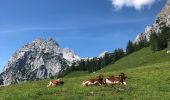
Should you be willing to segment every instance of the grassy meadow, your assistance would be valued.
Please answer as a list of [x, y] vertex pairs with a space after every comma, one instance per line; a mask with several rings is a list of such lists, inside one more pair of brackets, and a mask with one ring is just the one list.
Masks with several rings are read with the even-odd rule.
[[[165, 53], [168, 49], [162, 51], [156, 52], [152, 52], [149, 48], [145, 48], [125, 57], [121, 59], [114, 64], [108, 66], [103, 69], [96, 72], [97, 73], [92, 73], [90, 74], [86, 72], [73, 72], [61, 79], [66, 83], [62, 86], [53, 87], [47, 88], [47, 85], [49, 81], [50, 80], [32, 81], [21, 84], [16, 85], [12, 85], [5, 87], [0, 87], [0, 100], [170, 100], [170, 54]], [[90, 78], [94, 78], [100, 74], [102, 74], [106, 77], [109, 75], [117, 75], [122, 72], [126, 73], [128, 78], [126, 79], [127, 85], [128, 86], [115, 86], [111, 87], [105, 86], [95, 86], [83, 87], [81, 84], [83, 80]]]

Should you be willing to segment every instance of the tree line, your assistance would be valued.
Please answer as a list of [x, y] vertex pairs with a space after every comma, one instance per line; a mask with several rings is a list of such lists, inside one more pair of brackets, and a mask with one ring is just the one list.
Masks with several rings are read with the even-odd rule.
[[118, 60], [125, 56], [125, 52], [123, 51], [124, 50], [119, 48], [117, 49], [113, 52], [110, 52], [112, 53], [107, 52], [101, 57], [97, 57], [85, 59], [83, 59], [80, 61], [78, 66], [75, 66], [73, 63], [72, 70], [75, 71], [88, 71], [89, 73], [94, 72], [101, 69], [110, 64], [113, 63]]
[[110, 64], [112, 64], [116, 62], [118, 60], [124, 57], [145, 47], [149, 47], [152, 49], [150, 50], [157, 51], [162, 50], [166, 48], [167, 48], [168, 44], [168, 40], [170, 39], [170, 28], [168, 27], [163, 27], [161, 33], [157, 33], [159, 34], [154, 33], [150, 35], [150, 41], [147, 41], [146, 37], [137, 43], [135, 43], [129, 40], [126, 47], [126, 51], [123, 51], [125, 50], [119, 48], [114, 50], [114, 51], [110, 53], [108, 52], [105, 53], [103, 57], [97, 57], [85, 59], [80, 60], [78, 66], [75, 65], [77, 64], [73, 64], [72, 69], [70, 70], [75, 71], [83, 71], [94, 72], [101, 69]]
[[146, 37], [142, 40], [137, 43], [133, 43], [133, 42], [129, 40], [128, 45], [127, 43], [126, 53], [127, 55], [139, 50], [145, 47], [150, 47], [152, 51], [159, 51], [164, 49], [167, 48], [168, 44], [168, 40], [170, 40], [170, 28], [168, 27], [164, 27], [160, 30], [163, 30], [159, 33], [152, 33], [150, 36], [150, 40], [148, 41], [147, 42]]

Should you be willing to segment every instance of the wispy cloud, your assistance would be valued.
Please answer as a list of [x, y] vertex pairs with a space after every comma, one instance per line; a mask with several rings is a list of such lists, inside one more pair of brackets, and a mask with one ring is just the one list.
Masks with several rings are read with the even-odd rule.
[[64, 27], [44, 27], [30, 26], [32, 27], [28, 26], [18, 26], [16, 27], [7, 27], [5, 28], [1, 27], [0, 29], [0, 33], [10, 33], [23, 32], [34, 31], [36, 31], [39, 30], [37, 31], [44, 30], [42, 31], [47, 30], [56, 30], [60, 31], [65, 30], [71, 30], [74, 28]]
[[121, 24], [131, 24], [138, 23], [142, 23], [146, 21], [150, 20], [150, 18], [129, 18], [127, 19], [106, 19], [101, 22], [103, 24], [110, 24], [114, 25]]
[[108, 18], [109, 19], [105, 18], [100, 18], [98, 19], [97, 19], [93, 22], [86, 23], [87, 26], [86, 27], [81, 24], [78, 27], [77, 25], [71, 26], [66, 26], [68, 27], [62, 26], [50, 26], [52, 27], [48, 26], [49, 27], [43, 26], [26, 26], [22, 25], [24, 26], [19, 25], [13, 26], [0, 26], [0, 34], [15, 33], [23, 32], [38, 31], [69, 31], [69, 33], [73, 31], [76, 31], [86, 29], [90, 27], [92, 28], [97, 26], [110, 25], [122, 24], [137, 23], [143, 22], [149, 19], [147, 18], [142, 18], [134, 19], [130, 18], [126, 19], [118, 19], [120, 18], [116, 19]]
[[145, 6], [151, 7], [150, 6], [157, 0], [111, 0], [112, 2], [112, 4], [116, 10], [122, 9], [124, 7], [133, 7], [138, 10], [140, 10]]

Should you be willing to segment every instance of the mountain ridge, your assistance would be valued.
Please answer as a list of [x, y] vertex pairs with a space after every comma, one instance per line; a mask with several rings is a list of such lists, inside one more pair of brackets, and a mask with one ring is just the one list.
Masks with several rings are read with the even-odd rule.
[[8, 62], [5, 66], [2, 73], [0, 74], [1, 84], [2, 85], [9, 85], [11, 84], [23, 82], [29, 80], [33, 80], [50, 78], [51, 77], [56, 76], [56, 77], [65, 75], [70, 69], [72, 65], [73, 62], [77, 64], [80, 59], [80, 57], [79, 57], [71, 50], [67, 48], [62, 49], [59, 45], [55, 40], [51, 38], [47, 40], [45, 40], [41, 38], [39, 38], [30, 43], [25, 45], [20, 49], [16, 51], [8, 61]]
[[148, 42], [150, 39], [150, 35], [154, 33], [159, 34], [162, 30], [162, 28], [166, 27], [170, 27], [170, 0], [168, 0], [165, 5], [157, 16], [156, 15], [155, 22], [153, 24], [146, 27], [144, 32], [140, 34], [138, 34], [134, 41], [135, 43], [139, 43], [141, 41], [146, 39]]

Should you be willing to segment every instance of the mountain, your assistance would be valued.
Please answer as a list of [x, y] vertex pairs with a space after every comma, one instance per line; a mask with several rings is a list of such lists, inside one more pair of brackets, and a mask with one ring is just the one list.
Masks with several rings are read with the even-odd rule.
[[170, 27], [170, 0], [167, 1], [167, 2], [161, 11], [157, 16], [155, 21], [153, 25], [149, 26], [146, 27], [144, 32], [138, 35], [135, 40], [135, 43], [137, 43], [142, 40], [146, 39], [148, 42], [150, 39], [150, 35], [154, 33], [158, 33], [157, 34], [161, 32], [163, 27]]
[[79, 56], [75, 55], [75, 53], [71, 50], [69, 48], [65, 48], [62, 50], [63, 56], [67, 61], [69, 66], [73, 66], [71, 65], [75, 62], [76, 64], [76, 62], [81, 60], [81, 58]]
[[76, 55], [75, 55], [73, 51], [67, 48], [64, 49], [60, 48], [59, 44], [54, 40], [52, 38], [47, 40], [42, 39], [38, 39], [29, 44], [26, 45], [21, 48], [21, 49], [14, 53], [5, 66], [3, 71], [0, 75], [0, 84], [3, 85], [9, 85], [11, 84], [23, 82], [29, 80], [33, 80], [44, 79], [49, 78], [55, 76], [62, 76], [66, 74], [69, 70], [72, 65], [73, 62], [76, 63], [81, 59]]
[[99, 54], [98, 58], [102, 58], [108, 53], [109, 55], [109, 51], [105, 51], [103, 52], [100, 54]]

